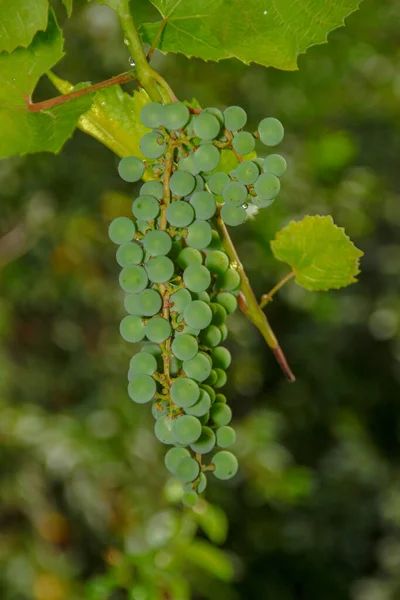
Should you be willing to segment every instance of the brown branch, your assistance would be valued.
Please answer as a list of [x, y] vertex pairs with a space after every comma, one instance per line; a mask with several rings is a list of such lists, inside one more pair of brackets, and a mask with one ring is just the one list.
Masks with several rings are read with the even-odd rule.
[[134, 70], [119, 75], [106, 80], [81, 89], [46, 100], [35, 103], [32, 102], [30, 97], [25, 97], [26, 104], [28, 111], [33, 113], [47, 110], [71, 100], [78, 98], [97, 91], [104, 88], [119, 84], [124, 84], [136, 79], [136, 73]]

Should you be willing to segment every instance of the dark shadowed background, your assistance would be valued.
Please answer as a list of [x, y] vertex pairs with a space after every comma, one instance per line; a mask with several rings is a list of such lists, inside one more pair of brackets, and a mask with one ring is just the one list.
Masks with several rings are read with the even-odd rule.
[[[197, 512], [181, 509], [177, 484], [169, 479], [163, 464], [164, 449], [153, 436], [150, 409], [132, 404], [126, 393], [126, 371], [132, 348], [120, 338], [118, 328], [123, 309], [113, 246], [106, 235], [110, 219], [130, 212], [132, 189], [116, 173], [117, 157], [94, 140], [77, 131], [59, 156], [43, 154], [0, 162], [0, 596], [2, 600], [315, 600], [395, 600], [400, 598], [400, 102], [399, 2], [365, 0], [344, 27], [329, 35], [329, 44], [312, 48], [299, 59], [299, 72], [281, 72], [231, 60], [217, 64], [157, 54], [153, 60], [181, 100], [195, 98], [204, 106], [242, 105], [253, 128], [263, 116], [277, 116], [284, 124], [287, 136], [279, 148], [290, 164], [277, 202], [231, 233], [258, 295], [267, 292], [288, 269], [272, 259], [268, 240], [291, 219], [310, 214], [331, 214], [365, 253], [359, 283], [339, 292], [312, 294], [289, 282], [267, 311], [298, 380], [294, 385], [286, 383], [257, 330], [238, 313], [231, 317], [228, 345], [234, 356], [227, 393], [234, 411], [241, 470], [233, 482], [210, 481], [206, 499]], [[108, 8], [82, 2], [65, 28], [68, 53], [56, 72], [70, 81], [100, 81], [127, 69], [128, 58], [115, 17]], [[56, 94], [49, 82], [39, 86], [42, 99]]]

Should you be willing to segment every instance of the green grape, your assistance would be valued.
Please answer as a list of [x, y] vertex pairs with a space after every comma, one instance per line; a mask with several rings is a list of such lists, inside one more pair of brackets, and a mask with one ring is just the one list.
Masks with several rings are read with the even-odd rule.
[[186, 171], [177, 171], [173, 173], [170, 179], [170, 189], [172, 193], [176, 196], [181, 197], [186, 196], [192, 193], [194, 189], [196, 184], [196, 180], [194, 176], [190, 173]]
[[129, 182], [135, 182], [139, 180], [142, 176], [144, 172], [145, 168], [144, 164], [142, 160], [135, 156], [129, 156], [122, 158], [119, 162], [118, 167], [118, 171], [120, 176], [124, 181]]
[[216, 437], [213, 431], [209, 427], [203, 426], [201, 434], [198, 440], [190, 445], [191, 449], [195, 452], [201, 454], [206, 454], [211, 451], [214, 447], [216, 442]]
[[182, 334], [174, 339], [172, 343], [171, 348], [173, 353], [178, 359], [183, 360], [187, 360], [195, 357], [198, 351], [198, 344], [196, 338], [191, 335], [186, 334]]
[[140, 115], [140, 120], [148, 129], [157, 128], [162, 125], [164, 112], [163, 111], [164, 108], [162, 104], [158, 102], [150, 102], [144, 106], [141, 110]]
[[201, 265], [203, 261], [202, 254], [198, 250], [188, 247], [181, 250], [177, 258], [178, 265], [183, 269], [184, 269], [193, 264], [197, 264]]
[[223, 198], [226, 203], [235, 207], [239, 207], [245, 203], [247, 199], [248, 193], [247, 187], [238, 182], [230, 182], [224, 187], [223, 194]]
[[200, 175], [196, 175], [195, 177], [196, 181], [196, 185], [192, 193], [194, 193], [193, 194], [204, 190], [204, 187], [205, 185], [203, 177]]
[[179, 159], [179, 166], [178, 168], [183, 171], [187, 171], [193, 175], [196, 176], [200, 173], [200, 169], [196, 166], [194, 158], [194, 154], [192, 152], [185, 156]]
[[230, 267], [225, 273], [218, 278], [218, 285], [222, 290], [227, 291], [231, 291], [237, 289], [240, 285], [241, 280], [239, 274], [237, 270]]
[[227, 173], [221, 172], [216, 172], [211, 175], [207, 182], [209, 188], [215, 195], [221, 196], [223, 192], [224, 187], [231, 181]]
[[208, 293], [209, 292], [204, 291], [202, 292], [193, 292], [192, 295], [192, 299], [195, 300], [200, 300], [204, 302], [209, 303], [210, 301], [210, 297]]
[[212, 323], [218, 327], [224, 323], [226, 319], [227, 315], [226, 311], [223, 307], [223, 306], [218, 303], [213, 302], [210, 305], [212, 312]]
[[223, 324], [219, 326], [219, 330], [221, 331], [222, 338], [221, 336], [221, 343], [225, 341], [227, 339], [228, 333], [227, 325]]
[[192, 491], [185, 492], [182, 497], [182, 503], [189, 508], [190, 508], [194, 507], [197, 503], [199, 498], [198, 499], [198, 495], [194, 490], [190, 490]]
[[233, 139], [232, 146], [236, 152], [242, 155], [246, 155], [250, 153], [254, 150], [255, 146], [255, 138], [251, 133], [242, 131], [236, 134]]
[[235, 206], [228, 204], [224, 204], [221, 210], [221, 217], [226, 224], [230, 226], [237, 226], [242, 224], [245, 222], [247, 214], [245, 209], [241, 206]]
[[216, 433], [216, 437], [217, 445], [223, 448], [227, 448], [231, 446], [235, 443], [236, 439], [236, 432], [232, 427], [228, 426], [223, 426], [218, 429]]
[[263, 173], [258, 179], [254, 185], [254, 188], [258, 196], [266, 200], [270, 200], [276, 197], [280, 190], [280, 180], [276, 176], [271, 173]]
[[129, 314], [134, 315], [138, 315], [143, 316], [142, 311], [140, 304], [139, 295], [137, 294], [127, 294], [125, 297], [124, 303], [125, 309]]
[[188, 202], [184, 201], [175, 201], [168, 205], [166, 211], [166, 215], [168, 222], [172, 225], [176, 227], [185, 227], [192, 223], [195, 217], [195, 213], [193, 208]]
[[220, 451], [215, 454], [211, 463], [215, 466], [215, 470], [213, 472], [216, 477], [221, 480], [226, 480], [231, 478], [235, 476], [237, 472], [238, 468], [238, 462], [235, 456], [231, 452], [227, 451]]
[[224, 119], [222, 111], [215, 107], [206, 107], [203, 112], [205, 113], [209, 113], [213, 115], [217, 118], [221, 125], [224, 123]]
[[170, 307], [171, 312], [182, 313], [187, 305], [193, 300], [189, 291], [185, 289], [181, 289], [176, 292], [170, 296], [170, 304], [172, 304], [171, 309]]
[[178, 102], [174, 102], [163, 106], [163, 119], [162, 123], [167, 129], [171, 130], [175, 130], [183, 128], [188, 122], [190, 117], [190, 113], [188, 107], [182, 103]]
[[209, 420], [210, 415], [209, 414], [209, 410], [206, 414], [200, 417], [199, 416], [199, 420], [202, 426], [207, 424]]
[[214, 386], [218, 379], [218, 377], [215, 371], [212, 369], [209, 376], [206, 381], [206, 385], [207, 384], [211, 386]]
[[205, 252], [209, 252], [209, 251], [222, 249], [222, 245], [220, 237], [217, 231], [213, 230], [212, 231], [212, 238], [210, 243], [204, 250]]
[[142, 291], [147, 287], [148, 281], [148, 277], [145, 270], [142, 266], [136, 265], [125, 267], [121, 270], [119, 277], [119, 282], [122, 289], [127, 292], [132, 293], [138, 293]]
[[175, 443], [175, 439], [172, 433], [172, 425], [173, 421], [168, 415], [164, 414], [158, 418], [155, 424], [154, 431], [155, 435], [161, 443], [171, 445]]
[[188, 234], [186, 238], [186, 242], [190, 247], [201, 250], [207, 247], [210, 243], [212, 239], [212, 231], [211, 227], [208, 222], [199, 220], [195, 220], [188, 228]]
[[178, 466], [181, 461], [185, 458], [190, 457], [190, 452], [185, 448], [181, 448], [175, 447], [168, 450], [165, 456], [164, 460], [166, 468], [173, 474], [175, 475]]
[[275, 118], [264, 118], [259, 124], [258, 130], [261, 142], [267, 146], [274, 146], [280, 143], [284, 136], [284, 130], [283, 126], [281, 122]]
[[138, 197], [133, 203], [132, 208], [132, 212], [135, 217], [140, 220], [147, 221], [151, 221], [155, 219], [159, 214], [160, 206], [158, 200], [152, 196], [144, 195]]
[[225, 404], [227, 403], [227, 399], [225, 395], [221, 393], [219, 393], [215, 395], [215, 402], [219, 402]]
[[259, 208], [264, 208], [268, 207], [274, 203], [275, 201], [275, 197], [271, 199], [267, 199], [261, 198], [260, 196], [256, 196], [251, 198], [251, 203]]
[[141, 263], [143, 259], [143, 251], [140, 245], [134, 242], [128, 242], [118, 248], [116, 255], [116, 259], [119, 265], [123, 267]]
[[162, 415], [166, 415], [169, 414], [169, 402], [167, 401], [163, 401], [161, 402], [153, 402], [152, 405], [152, 414], [155, 420], [158, 420]]
[[148, 231], [151, 230], [151, 226], [150, 226], [149, 222], [143, 220], [137, 219], [136, 222], [136, 226], [138, 231], [144, 234]]
[[238, 165], [235, 171], [236, 172], [236, 176], [239, 182], [245, 185], [250, 185], [255, 183], [258, 178], [260, 173], [259, 169], [257, 165], [254, 161], [244, 161]]
[[162, 363], [162, 351], [159, 345], [158, 345], [151, 343], [145, 343], [142, 347], [140, 351], [142, 353], [148, 353], [152, 355], [158, 360]]
[[227, 130], [236, 131], [243, 128], [247, 121], [247, 116], [245, 111], [241, 107], [235, 106], [231, 106], [224, 110], [224, 116], [225, 126]]
[[211, 406], [211, 400], [209, 394], [205, 390], [201, 389], [200, 392], [200, 396], [197, 402], [193, 405], [185, 408], [186, 414], [192, 415], [197, 417], [201, 417], [205, 415], [209, 410]]
[[192, 292], [203, 292], [210, 286], [211, 282], [211, 276], [209, 270], [205, 266], [197, 264], [193, 264], [186, 268], [183, 273], [183, 280], [187, 288]]
[[135, 402], [140, 404], [148, 402], [152, 400], [156, 392], [157, 387], [156, 382], [151, 376], [145, 374], [141, 374], [132, 378], [128, 385], [128, 393], [131, 399]]
[[220, 251], [216, 250], [217, 251], [211, 251], [207, 256], [205, 262], [206, 266], [212, 274], [219, 275], [224, 273], [228, 269], [229, 265], [229, 258], [225, 252]]
[[211, 352], [212, 363], [214, 368], [220, 368], [226, 370], [230, 366], [231, 362], [231, 355], [228, 349], [224, 347], [220, 346], [212, 349]]
[[161, 343], [168, 339], [171, 334], [171, 327], [169, 321], [161, 317], [152, 317], [147, 323], [145, 329], [145, 334], [148, 339], [152, 342], [160, 344]]
[[224, 425], [228, 425], [232, 420], [232, 411], [229, 405], [221, 402], [214, 402], [211, 408], [210, 412], [210, 416], [216, 426], [221, 427]]
[[185, 322], [191, 327], [198, 329], [203, 329], [210, 325], [212, 318], [213, 314], [211, 309], [209, 305], [201, 301], [196, 300], [189, 303], [185, 308], [183, 314]]
[[228, 315], [234, 313], [237, 308], [238, 305], [236, 297], [232, 294], [228, 292], [221, 292], [220, 294], [219, 292], [216, 298], [216, 302], [217, 302], [223, 306], [226, 311]]
[[142, 314], [147, 317], [151, 317], [160, 312], [162, 305], [162, 298], [158, 291], [151, 289], [146, 289], [139, 294], [138, 300], [140, 309]]
[[215, 347], [221, 343], [222, 337], [221, 331], [218, 327], [214, 325], [210, 325], [205, 329], [201, 332], [200, 338], [201, 344], [210, 347]]
[[140, 195], [147, 195], [155, 197], [159, 201], [163, 198], [164, 194], [164, 190], [163, 185], [160, 181], [151, 180], [146, 182], [142, 185], [140, 191]]
[[152, 376], [157, 369], [157, 361], [155, 357], [151, 354], [146, 352], [140, 352], [132, 357], [130, 361], [129, 367], [129, 371], [135, 375], [144, 374]]
[[197, 493], [199, 494], [203, 492], [206, 488], [207, 484], [207, 479], [204, 473], [200, 473], [199, 482], [198, 480], [197, 489]]
[[195, 357], [189, 360], [185, 360], [182, 366], [183, 370], [188, 377], [198, 382], [203, 382], [209, 377], [211, 370], [211, 366], [207, 356], [203, 353], [199, 352]]
[[207, 384], [201, 384], [200, 388], [206, 391], [210, 397], [212, 403], [214, 402], [216, 395], [216, 394], [212, 387]]
[[198, 400], [200, 396], [200, 389], [197, 383], [191, 379], [187, 378], [177, 378], [172, 384], [170, 389], [170, 393], [172, 401], [179, 406], [185, 409], [195, 404]]
[[187, 325], [184, 325], [183, 316], [184, 315], [179, 315], [179, 317], [176, 322], [180, 323], [180, 327], [176, 330], [175, 335], [177, 337], [185, 334], [192, 335], [196, 337], [200, 334], [200, 329], [194, 328]]
[[176, 377], [180, 374], [182, 366], [182, 361], [173, 356], [171, 356], [169, 365], [170, 371], [170, 375], [174, 377]]
[[118, 217], [111, 222], [108, 232], [109, 237], [114, 243], [119, 245], [128, 243], [134, 238], [136, 230], [135, 225], [132, 220], [126, 217]]
[[278, 177], [281, 177], [285, 172], [287, 168], [287, 163], [283, 156], [276, 154], [272, 154], [265, 158], [263, 165], [264, 172], [272, 173]]
[[128, 315], [123, 318], [120, 324], [120, 334], [126, 341], [134, 343], [141, 341], [144, 338], [145, 330], [142, 320], [139, 316], [133, 315]]
[[156, 159], [162, 156], [166, 149], [166, 143], [163, 136], [158, 133], [151, 132], [146, 134], [141, 138], [140, 143], [140, 147], [141, 151], [145, 157], [152, 159]]
[[200, 171], [206, 172], [210, 172], [218, 166], [221, 157], [219, 149], [209, 142], [198, 147], [194, 154], [194, 160], [197, 167]]
[[210, 141], [218, 136], [221, 128], [221, 124], [217, 117], [212, 114], [204, 111], [196, 117], [194, 121], [193, 128], [195, 135], [203, 140]]
[[190, 204], [194, 207], [196, 218], [203, 220], [207, 220], [213, 217], [216, 211], [216, 203], [213, 195], [204, 191], [193, 194], [190, 200]]
[[176, 469], [176, 476], [183, 482], [190, 482], [195, 480], [198, 476], [200, 468], [198, 462], [194, 459], [190, 457], [186, 457], [181, 460], [178, 465]]
[[[198, 419], [191, 415], [183, 415], [173, 420], [172, 427], [172, 432], [176, 442], [186, 445], [194, 443], [200, 436], [202, 431], [202, 427]], [[197, 478], [197, 472], [193, 479]]]
[[169, 253], [172, 246], [172, 242], [171, 238], [167, 232], [158, 230], [147, 232], [142, 242], [145, 250], [150, 256], [156, 256], [165, 255]]
[[148, 278], [154, 283], [164, 283], [168, 281], [172, 278], [174, 271], [174, 265], [172, 261], [168, 257], [164, 256], [158, 256], [160, 257], [153, 258], [149, 260], [146, 266]]
[[227, 380], [227, 376], [224, 370], [218, 368], [214, 370], [217, 376], [217, 379], [214, 384], [213, 384], [216, 389], [218, 389], [222, 387], [226, 384]]

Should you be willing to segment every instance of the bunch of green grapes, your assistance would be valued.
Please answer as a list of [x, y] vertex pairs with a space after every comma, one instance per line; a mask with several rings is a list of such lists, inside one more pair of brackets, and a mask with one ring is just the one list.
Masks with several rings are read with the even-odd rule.
[[[164, 457], [167, 469], [183, 482], [183, 503], [192, 508], [207, 485], [206, 472], [212, 472], [218, 479], [229, 479], [237, 473], [237, 458], [228, 450], [235, 442], [235, 430], [230, 426], [232, 412], [221, 389], [227, 381], [226, 371], [231, 363], [231, 355], [223, 345], [227, 335], [226, 318], [236, 310], [241, 281], [239, 273], [223, 248], [215, 223], [218, 214], [227, 225], [238, 225], [246, 219], [246, 205], [251, 202], [260, 207], [270, 204], [279, 191], [279, 178], [287, 168], [284, 159], [274, 153], [263, 160], [255, 158], [255, 138], [272, 147], [283, 138], [283, 126], [275, 119], [263, 119], [255, 135], [242, 131], [247, 119], [246, 114], [240, 107], [230, 107], [222, 113], [217, 109], [206, 109], [193, 115], [186, 105], [178, 102], [165, 105], [153, 102], [141, 110], [141, 122], [151, 130], [139, 142], [145, 161], [133, 156], [123, 158], [118, 165], [119, 174], [127, 182], [147, 178], [132, 206], [133, 219], [119, 216], [110, 224], [109, 237], [119, 246], [116, 257], [121, 268], [119, 282], [125, 293], [125, 307], [128, 314], [120, 323], [120, 333], [127, 342], [136, 343], [146, 340], [141, 350], [131, 358], [128, 374], [128, 395], [136, 403], [152, 403], [155, 436], [164, 444], [171, 446]], [[233, 151], [237, 158], [237, 167], [228, 174], [219, 169], [222, 149]]]

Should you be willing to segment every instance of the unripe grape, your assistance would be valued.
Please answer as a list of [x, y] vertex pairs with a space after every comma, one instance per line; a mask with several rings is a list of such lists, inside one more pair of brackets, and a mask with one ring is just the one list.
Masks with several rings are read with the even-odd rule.
[[171, 333], [171, 327], [169, 321], [161, 317], [152, 317], [147, 323], [145, 330], [146, 337], [151, 341], [159, 344], [163, 342], [168, 339]]
[[197, 219], [206, 220], [211, 219], [214, 215], [216, 211], [216, 203], [213, 195], [204, 191], [193, 194], [190, 200], [190, 204], [194, 207], [195, 213]]
[[141, 341], [144, 337], [145, 333], [145, 328], [143, 324], [142, 320], [139, 316], [133, 315], [128, 315], [123, 318], [120, 324], [120, 331], [121, 335], [125, 340], [129, 342], [134, 343]]
[[251, 199], [251, 203], [259, 208], [264, 208], [268, 207], [274, 203], [275, 201], [275, 197], [271, 199], [266, 199], [262, 198], [259, 196], [253, 196]]
[[223, 192], [224, 187], [231, 181], [227, 173], [221, 172], [216, 172], [211, 175], [208, 180], [207, 184], [210, 190], [215, 194], [221, 196]]
[[210, 286], [211, 282], [211, 277], [210, 273], [208, 269], [202, 265], [197, 264], [193, 264], [186, 268], [183, 273], [183, 280], [187, 288], [192, 292], [203, 292]]
[[181, 289], [176, 292], [170, 296], [170, 302], [172, 305], [170, 309], [171, 312], [175, 312], [182, 313], [187, 305], [193, 300], [189, 291], [185, 289]]
[[194, 459], [190, 457], [182, 459], [177, 466], [176, 471], [176, 476], [183, 482], [190, 482], [195, 480], [198, 476], [200, 468], [198, 462]]
[[211, 348], [217, 346], [221, 343], [222, 337], [221, 331], [218, 327], [214, 325], [210, 325], [205, 329], [201, 332], [200, 339], [202, 344]]
[[144, 374], [152, 376], [157, 369], [157, 360], [152, 354], [144, 352], [140, 352], [132, 357], [130, 361], [129, 368], [129, 372], [133, 375], [137, 375]]
[[142, 291], [147, 287], [148, 281], [148, 277], [145, 270], [142, 266], [136, 265], [125, 267], [121, 270], [119, 277], [119, 282], [121, 287], [125, 292], [134, 293], [138, 293]]
[[200, 383], [205, 381], [208, 377], [211, 371], [211, 366], [206, 354], [199, 352], [195, 357], [189, 360], [185, 360], [183, 363], [182, 368], [186, 375], [190, 378]]
[[223, 426], [218, 429], [216, 433], [216, 437], [217, 445], [223, 448], [227, 448], [231, 446], [235, 443], [236, 439], [236, 432], [232, 427], [228, 426]]
[[167, 232], [158, 230], [147, 232], [144, 238], [142, 243], [145, 250], [150, 256], [156, 256], [165, 255], [169, 253], [172, 246], [172, 242], [171, 238]]
[[194, 160], [196, 165], [199, 170], [205, 172], [209, 172], [216, 168], [219, 163], [221, 158], [219, 149], [214, 146], [210, 143], [206, 143], [198, 147], [194, 154]]
[[243, 128], [247, 121], [247, 116], [245, 111], [240, 107], [236, 106], [232, 106], [225, 109], [224, 114], [225, 127], [229, 130], [236, 131]]
[[212, 231], [211, 227], [208, 222], [199, 220], [195, 220], [188, 228], [188, 234], [186, 238], [186, 242], [190, 247], [201, 250], [207, 247], [210, 243], [212, 239]]
[[241, 206], [235, 206], [231, 204], [223, 204], [221, 211], [221, 217], [226, 224], [230, 226], [236, 226], [240, 225], [244, 223], [246, 219], [246, 210]]
[[138, 295], [138, 304], [143, 315], [143, 316], [150, 317], [160, 312], [162, 305], [162, 298], [158, 291], [153, 289], [146, 289]]
[[212, 349], [211, 356], [214, 369], [215, 368], [227, 369], [231, 363], [231, 355], [228, 349], [224, 347], [220, 346]]
[[175, 171], [170, 179], [170, 189], [172, 193], [176, 196], [181, 197], [186, 196], [192, 193], [194, 189], [196, 184], [196, 180], [194, 176], [190, 173], [186, 171]]
[[217, 368], [215, 371], [217, 378], [214, 384], [213, 384], [216, 389], [218, 389], [222, 387], [226, 384], [227, 380], [227, 376], [225, 371], [221, 369]]
[[147, 274], [149, 279], [154, 283], [164, 283], [170, 280], [174, 272], [174, 265], [172, 261], [168, 257], [164, 256], [158, 256], [160, 257], [153, 258], [149, 260], [146, 266]]
[[140, 245], [134, 242], [128, 242], [118, 248], [116, 255], [116, 259], [119, 265], [123, 267], [141, 263], [143, 259], [143, 251]]
[[249, 185], [255, 183], [259, 176], [260, 172], [258, 167], [254, 161], [245, 161], [238, 165], [235, 171], [236, 172], [236, 176], [239, 182], [245, 185]]
[[166, 142], [161, 134], [151, 132], [146, 134], [141, 138], [140, 143], [140, 149], [144, 156], [152, 159], [156, 159], [163, 155], [166, 149]]
[[213, 115], [204, 111], [194, 119], [193, 128], [195, 135], [200, 138], [207, 141], [211, 140], [217, 137], [220, 131], [221, 125], [219, 120]]
[[134, 238], [136, 230], [135, 225], [132, 220], [126, 217], [118, 217], [112, 221], [109, 227], [108, 233], [111, 240], [115, 243], [120, 245], [125, 244], [129, 242]]
[[120, 177], [124, 180], [128, 182], [135, 182], [139, 180], [142, 176], [145, 168], [144, 164], [142, 160], [135, 156], [129, 156], [121, 159], [118, 165], [118, 170]]
[[209, 394], [203, 389], [201, 389], [199, 398], [195, 404], [189, 407], [185, 407], [186, 414], [192, 415], [197, 417], [201, 417], [208, 413], [211, 406], [211, 400]]
[[187, 156], [181, 158], [180, 157], [178, 169], [183, 171], [187, 171], [193, 175], [196, 176], [200, 173], [200, 170], [196, 165], [194, 158], [194, 155], [191, 151], [190, 154]]
[[223, 125], [224, 121], [224, 119], [222, 111], [215, 107], [206, 107], [203, 112], [205, 113], [209, 113], [213, 115], [217, 118], [221, 125]]
[[198, 400], [200, 396], [200, 389], [197, 383], [193, 380], [189, 378], [177, 378], [172, 384], [170, 390], [171, 398], [174, 403], [183, 408], [189, 407], [195, 404]]
[[164, 191], [163, 184], [159, 181], [151, 180], [144, 183], [141, 188], [139, 192], [141, 196], [144, 195], [154, 196], [157, 200], [161, 200], [164, 195]]
[[196, 300], [189, 303], [185, 308], [183, 314], [185, 322], [191, 327], [198, 329], [203, 329], [207, 327], [211, 322], [213, 314], [209, 305], [199, 300]]
[[216, 301], [224, 307], [228, 315], [233, 313], [237, 309], [237, 305], [238, 305], [236, 297], [232, 294], [228, 292], [220, 292], [216, 297]]
[[189, 451], [185, 448], [176, 448], [176, 447], [168, 450], [165, 456], [164, 462], [166, 467], [172, 474], [176, 475], [176, 471], [179, 464], [184, 458], [190, 457]]
[[237, 153], [242, 155], [246, 155], [250, 153], [254, 150], [255, 146], [255, 139], [251, 133], [242, 131], [236, 134], [233, 139], [232, 145], [234, 149]]
[[287, 168], [287, 163], [283, 156], [276, 154], [272, 154], [265, 158], [263, 165], [264, 172], [272, 173], [278, 177], [281, 177], [285, 172]]
[[182, 497], [182, 503], [189, 508], [191, 508], [197, 504], [199, 497], [198, 499], [198, 495], [194, 490], [190, 490], [192, 491], [185, 492]]
[[125, 309], [129, 314], [133, 315], [137, 315], [144, 316], [140, 304], [139, 294], [128, 294], [125, 296], [124, 303]]
[[211, 451], [214, 447], [216, 443], [216, 437], [213, 431], [209, 427], [203, 426], [201, 434], [198, 440], [190, 445], [191, 449], [195, 452], [201, 454], [206, 454]]
[[168, 222], [172, 225], [176, 227], [185, 227], [191, 224], [195, 217], [195, 213], [193, 208], [188, 202], [184, 201], [177, 201], [170, 203], [166, 210], [166, 214]]
[[187, 247], [187, 248], [182, 249], [177, 258], [178, 265], [183, 269], [184, 269], [191, 265], [196, 264], [202, 264], [203, 260], [202, 254], [196, 249]]
[[214, 474], [218, 479], [225, 480], [229, 479], [235, 476], [237, 472], [238, 468], [238, 462], [235, 456], [231, 452], [227, 451], [220, 451], [214, 455], [212, 463], [215, 467]]
[[226, 253], [221, 251], [216, 250], [209, 253], [206, 258], [205, 264], [209, 271], [215, 275], [220, 275], [224, 273], [228, 269], [229, 265], [229, 258]]
[[225, 273], [218, 277], [218, 287], [222, 290], [227, 291], [231, 291], [237, 289], [240, 285], [240, 281], [241, 283], [239, 272], [235, 269], [229, 268]]
[[132, 378], [128, 385], [128, 393], [130, 397], [134, 402], [142, 404], [142, 403], [146, 403], [152, 400], [156, 392], [156, 382], [152, 377], [148, 375], [142, 374], [143, 375], [138, 375]]
[[158, 102], [150, 102], [144, 106], [141, 110], [140, 115], [140, 119], [144, 126], [151, 129], [153, 128], [158, 128], [162, 124], [163, 120], [163, 105]]
[[[194, 443], [200, 436], [202, 431], [202, 427], [198, 419], [191, 415], [183, 415], [173, 420], [172, 427], [172, 433], [174, 437], [177, 442], [182, 444], [187, 445]], [[196, 478], [199, 472], [197, 472], [192, 480]]]
[[163, 118], [162, 123], [167, 129], [171, 130], [175, 130], [183, 128], [188, 122], [190, 117], [190, 113], [188, 107], [182, 103], [178, 102], [174, 102], [163, 106]]
[[132, 207], [132, 211], [135, 217], [138, 219], [146, 221], [151, 221], [155, 219], [159, 214], [160, 206], [158, 200], [152, 196], [144, 195], [138, 197], [133, 203]]
[[276, 197], [280, 190], [280, 181], [276, 176], [271, 173], [263, 173], [258, 179], [254, 185], [254, 188], [258, 196], [266, 200], [270, 200]]
[[196, 339], [193, 335], [183, 334], [174, 339], [172, 343], [171, 348], [173, 353], [178, 359], [183, 360], [187, 360], [195, 357], [198, 351], [198, 344]]
[[262, 143], [268, 146], [274, 146], [280, 143], [284, 136], [284, 129], [282, 124], [278, 119], [269, 117], [262, 120], [258, 127], [259, 136]]
[[245, 203], [247, 199], [248, 193], [246, 186], [238, 182], [229, 182], [224, 188], [223, 193], [223, 197], [224, 201], [230, 205], [237, 207], [241, 206]]
[[154, 433], [158, 440], [165, 444], [174, 444], [175, 439], [172, 433], [172, 426], [173, 420], [167, 415], [161, 415], [157, 420], [154, 427]]

